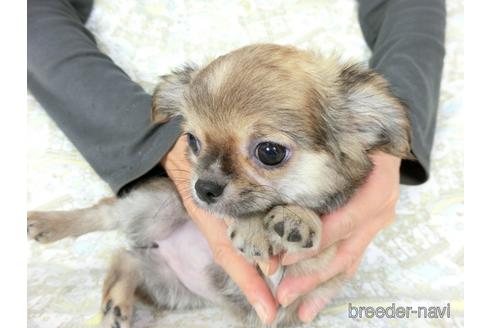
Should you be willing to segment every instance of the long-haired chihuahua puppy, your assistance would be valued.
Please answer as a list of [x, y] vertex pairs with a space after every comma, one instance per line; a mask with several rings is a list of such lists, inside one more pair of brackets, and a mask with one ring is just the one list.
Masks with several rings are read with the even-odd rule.
[[[228, 231], [232, 244], [249, 260], [257, 262], [283, 252], [299, 252], [319, 247], [321, 228], [320, 214], [330, 212], [344, 205], [358, 187], [365, 181], [373, 166], [368, 155], [371, 151], [380, 150], [402, 158], [410, 158], [410, 130], [405, 105], [391, 93], [385, 80], [375, 72], [355, 64], [341, 64], [336, 57], [328, 58], [292, 47], [265, 44], [248, 46], [219, 57], [203, 68], [188, 65], [163, 78], [153, 95], [152, 121], [156, 124], [164, 123], [175, 117], [182, 117], [182, 128], [188, 139], [188, 157], [191, 163], [190, 197], [200, 206], [220, 217], [233, 219]], [[29, 212], [27, 218], [29, 236], [39, 242], [48, 243], [67, 237], [75, 237], [92, 231], [118, 229], [125, 233], [133, 248], [115, 253], [104, 284], [102, 309], [105, 327], [131, 327], [135, 295], [143, 296], [161, 308], [191, 309], [214, 303], [230, 310], [248, 325], [262, 325], [253, 309], [238, 288], [208, 254], [194, 254], [203, 239], [189, 218], [171, 181], [166, 178], [154, 178], [121, 198], [108, 198], [89, 208], [71, 211]], [[273, 326], [284, 326], [299, 323], [295, 310], [302, 300], [322, 295], [341, 280], [335, 278], [280, 311]], [[285, 275], [298, 275], [315, 271], [331, 260], [336, 248], [335, 244], [315, 257], [284, 268]], [[184, 261], [190, 264], [185, 268], [179, 265]]]

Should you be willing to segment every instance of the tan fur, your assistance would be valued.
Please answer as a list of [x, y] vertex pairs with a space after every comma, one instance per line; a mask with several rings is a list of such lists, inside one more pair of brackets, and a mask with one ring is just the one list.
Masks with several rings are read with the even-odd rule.
[[[159, 114], [164, 116], [165, 108], [174, 116], [179, 115], [184, 118], [183, 130], [196, 136], [202, 143], [202, 153], [212, 152], [216, 147], [231, 155], [227, 160], [236, 177], [227, 183], [235, 190], [254, 188], [259, 184], [266, 185], [286, 197], [279, 197], [263, 190], [267, 197], [278, 198], [285, 203], [290, 203], [288, 197], [293, 198], [302, 205], [321, 211], [332, 210], [346, 200], [365, 179], [372, 166], [367, 156], [369, 151], [380, 149], [396, 156], [410, 158], [410, 134], [409, 123], [404, 105], [392, 95], [384, 79], [374, 72], [357, 65], [339, 63], [337, 57], [324, 58], [317, 54], [290, 47], [265, 44], [245, 47], [218, 58], [202, 69], [197, 69], [183, 77], [184, 72], [177, 72], [178, 80], [185, 81], [180, 88], [174, 85], [172, 89], [166, 90], [167, 81], [158, 87], [154, 99], [154, 108], [160, 108]], [[251, 160], [250, 145], [253, 140], [263, 138], [283, 144], [292, 149], [292, 158], [283, 166], [274, 170], [268, 170]], [[293, 192], [288, 182], [296, 177], [305, 181], [309, 192]], [[339, 204], [316, 206], [320, 198], [341, 197]], [[175, 107], [159, 105], [161, 99], [174, 98], [180, 105]], [[233, 195], [229, 195], [231, 202], [240, 201]], [[203, 170], [197, 169], [197, 175], [208, 174]], [[290, 196], [302, 193], [303, 199]], [[228, 213], [234, 217], [241, 213]], [[191, 161], [196, 163], [194, 156], [190, 156]]]
[[[385, 80], [375, 72], [354, 64], [341, 64], [335, 56], [324, 58], [318, 54], [290, 47], [265, 44], [245, 47], [220, 57], [201, 69], [196, 69], [188, 79], [182, 78], [180, 106], [172, 108], [173, 115], [183, 116], [183, 130], [194, 135], [201, 143], [200, 154], [188, 154], [194, 168], [190, 189], [199, 178], [227, 185], [217, 204], [205, 204], [193, 193], [194, 198], [199, 205], [220, 215], [237, 218], [229, 228], [229, 235], [235, 247], [252, 261], [263, 260], [282, 251], [296, 252], [318, 246], [321, 230], [318, 214], [332, 211], [343, 205], [365, 180], [373, 166], [368, 156], [370, 152], [378, 149], [402, 158], [410, 158], [410, 128], [405, 106], [400, 100], [393, 96]], [[259, 165], [251, 151], [258, 140], [274, 142], [289, 148], [291, 157], [281, 165], [273, 169]], [[287, 268], [287, 275], [315, 271], [331, 260], [336, 245], [317, 257]], [[273, 227], [271, 213], [276, 213], [287, 231], [280, 237]], [[153, 100], [156, 104], [164, 94], [179, 98], [170, 90], [161, 89]], [[249, 193], [254, 194], [252, 201], [245, 197]]]

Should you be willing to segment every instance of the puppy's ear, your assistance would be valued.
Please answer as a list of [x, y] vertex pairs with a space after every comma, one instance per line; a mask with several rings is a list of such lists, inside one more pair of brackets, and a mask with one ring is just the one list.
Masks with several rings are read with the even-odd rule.
[[192, 79], [192, 75], [197, 69], [195, 65], [188, 64], [180, 68], [175, 70], [170, 74], [161, 77], [161, 81], [155, 89], [152, 101], [151, 122], [155, 124], [160, 124], [165, 123], [174, 117], [179, 116], [183, 105], [183, 96], [185, 91]]
[[410, 146], [411, 131], [406, 107], [401, 100], [393, 95], [385, 79], [375, 72], [358, 65], [351, 65], [344, 68], [339, 74], [339, 84], [344, 95], [344, 108], [350, 111], [350, 118], [348, 128], [364, 147], [367, 151], [378, 149], [398, 157], [411, 159]]

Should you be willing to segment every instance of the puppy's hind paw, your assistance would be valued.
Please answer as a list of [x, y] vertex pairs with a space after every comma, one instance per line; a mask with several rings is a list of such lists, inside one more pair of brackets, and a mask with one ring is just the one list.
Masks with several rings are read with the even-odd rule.
[[123, 307], [115, 303], [112, 299], [107, 299], [103, 305], [102, 312], [103, 316], [103, 320], [101, 326], [101, 327], [106, 328], [131, 328], [128, 312], [133, 310], [129, 309], [128, 310], [128, 306]]
[[30, 239], [33, 239], [40, 243], [48, 243], [56, 241], [65, 237], [63, 233], [63, 222], [60, 222], [57, 217], [54, 216], [52, 212], [43, 212], [33, 211], [27, 213], [27, 234]]
[[139, 271], [140, 265], [137, 259], [129, 252], [125, 250], [120, 250], [113, 256], [111, 265], [103, 285], [103, 298], [101, 308], [103, 319], [102, 327], [107, 328], [131, 328], [136, 287], [141, 283], [141, 277]]
[[311, 249], [315, 249], [319, 247], [321, 235], [321, 221], [318, 215], [312, 211], [308, 209], [293, 205], [276, 206], [269, 212], [265, 218], [269, 232], [269, 236], [274, 245], [279, 245], [281, 249], [290, 252], [297, 252]]

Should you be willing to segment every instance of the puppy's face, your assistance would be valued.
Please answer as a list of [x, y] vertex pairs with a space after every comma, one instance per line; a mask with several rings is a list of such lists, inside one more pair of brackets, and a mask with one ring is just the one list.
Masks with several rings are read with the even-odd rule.
[[407, 118], [402, 104], [391, 95], [383, 79], [374, 73], [355, 66], [342, 66], [333, 59], [325, 59], [310, 53], [293, 48], [273, 45], [256, 45], [239, 49], [217, 59], [201, 70], [188, 67], [165, 78], [154, 93], [153, 122], [164, 122], [175, 116], [183, 116], [183, 128], [187, 135], [192, 172], [190, 191], [197, 204], [218, 214], [240, 218], [262, 213], [279, 204], [296, 204], [321, 211], [330, 211], [341, 205], [365, 179], [372, 167], [367, 152], [378, 148], [403, 158], [409, 153], [409, 130]]

